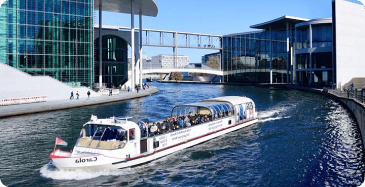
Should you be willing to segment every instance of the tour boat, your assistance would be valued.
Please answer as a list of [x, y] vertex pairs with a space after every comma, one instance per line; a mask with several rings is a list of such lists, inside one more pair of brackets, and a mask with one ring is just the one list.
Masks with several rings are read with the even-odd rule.
[[176, 106], [172, 109], [170, 126], [179, 125], [173, 130], [167, 128], [163, 129], [168, 122], [156, 122], [159, 126], [160, 134], [154, 134], [149, 131], [148, 124], [141, 121], [136, 123], [130, 120], [131, 118], [112, 117], [105, 119], [98, 119], [97, 116], [91, 116], [90, 121], [83, 125], [80, 136], [71, 152], [64, 151], [56, 149], [50, 153], [50, 157], [54, 166], [62, 170], [102, 170], [106, 169], [111, 170], [141, 165], [181, 150], [253, 124], [258, 122], [255, 104], [250, 98], [235, 96], [229, 96], [203, 100], [190, 104], [185, 104]]

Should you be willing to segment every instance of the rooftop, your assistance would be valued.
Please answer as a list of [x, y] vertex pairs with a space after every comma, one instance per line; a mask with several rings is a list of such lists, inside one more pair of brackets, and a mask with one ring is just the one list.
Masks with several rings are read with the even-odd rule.
[[[121, 13], [131, 14], [131, 0], [94, 0], [94, 8], [95, 10], [99, 10], [99, 4], [102, 3], [102, 11], [112, 12]], [[139, 12], [142, 12], [142, 15], [147, 16], [156, 17], [158, 13], [158, 8], [156, 2], [153, 0], [134, 0], [134, 14], [139, 14]]]
[[259, 29], [267, 29], [267, 30], [271, 28], [272, 29], [286, 29], [286, 23], [288, 23], [293, 26], [298, 23], [309, 21], [310, 19], [296, 17], [290, 16], [283, 15], [285, 16], [280, 17], [276, 19], [272, 20], [262, 23], [250, 26], [250, 28]]

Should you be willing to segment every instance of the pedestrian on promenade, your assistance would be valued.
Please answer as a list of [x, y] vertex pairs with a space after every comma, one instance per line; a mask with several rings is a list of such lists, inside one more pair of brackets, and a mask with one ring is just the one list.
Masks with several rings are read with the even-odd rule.
[[109, 96], [112, 96], [112, 89], [110, 89], [109, 92]]
[[89, 100], [90, 92], [89, 90], [87, 93], [88, 97], [88, 101]]
[[74, 99], [73, 92], [72, 90], [71, 93], [70, 100], [73, 99]]
[[76, 97], [77, 95], [77, 101], [79, 98], [79, 94], [77, 90]]
[[147, 82], [147, 88], [149, 88], [149, 84]]
[[127, 90], [128, 88], [128, 92], [130, 92], [130, 86], [128, 86]]

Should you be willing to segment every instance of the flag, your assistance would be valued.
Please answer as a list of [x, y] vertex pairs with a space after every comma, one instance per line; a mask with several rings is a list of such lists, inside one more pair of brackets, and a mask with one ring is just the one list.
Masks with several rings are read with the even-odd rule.
[[67, 146], [67, 142], [66, 142], [63, 140], [57, 137], [56, 138], [56, 143], [54, 144], [59, 145]]

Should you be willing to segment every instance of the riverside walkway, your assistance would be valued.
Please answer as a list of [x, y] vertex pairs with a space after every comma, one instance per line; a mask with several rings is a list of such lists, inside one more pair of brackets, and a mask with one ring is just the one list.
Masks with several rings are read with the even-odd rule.
[[92, 97], [92, 94], [89, 100], [86, 98], [74, 99], [70, 100], [70, 99], [50, 101], [38, 103], [26, 104], [14, 105], [4, 106], [0, 106], [0, 118], [10, 117], [38, 113], [49, 112], [53, 111], [69, 109], [103, 104], [128, 100], [138, 98], [145, 97], [158, 92], [159, 90], [155, 87], [151, 87], [145, 90], [141, 89], [139, 93], [135, 92], [128, 92], [124, 90], [117, 95], [109, 96], [105, 95], [105, 96]]

